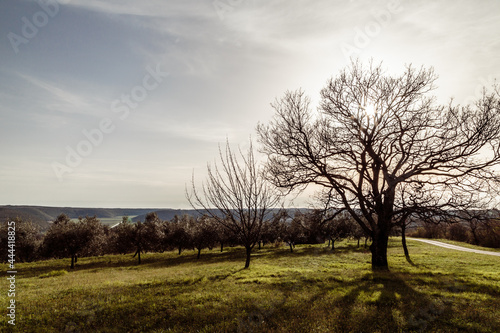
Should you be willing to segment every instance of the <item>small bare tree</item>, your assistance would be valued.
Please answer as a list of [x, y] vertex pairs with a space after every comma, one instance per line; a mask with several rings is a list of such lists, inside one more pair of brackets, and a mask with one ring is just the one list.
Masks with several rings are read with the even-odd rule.
[[221, 225], [239, 237], [246, 250], [246, 259], [245, 268], [249, 268], [251, 252], [260, 238], [263, 223], [271, 214], [271, 209], [279, 204], [281, 196], [277, 189], [269, 185], [263, 177], [255, 159], [251, 142], [246, 156], [239, 150], [241, 162], [231, 150], [228, 141], [224, 152], [219, 146], [220, 165], [207, 166], [208, 174], [207, 181], [201, 185], [201, 192], [196, 188], [193, 176], [191, 193], [187, 193], [187, 197], [192, 207], [202, 214], [210, 216]]

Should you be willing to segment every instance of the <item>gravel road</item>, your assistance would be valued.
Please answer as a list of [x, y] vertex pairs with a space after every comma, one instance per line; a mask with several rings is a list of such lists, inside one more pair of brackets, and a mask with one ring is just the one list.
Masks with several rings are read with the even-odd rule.
[[500, 252], [487, 251], [468, 248], [449, 244], [437, 241], [427, 239], [413, 238], [406, 238], [408, 239], [422, 242], [446, 248], [462, 251], [477, 253], [496, 256], [500, 256]]

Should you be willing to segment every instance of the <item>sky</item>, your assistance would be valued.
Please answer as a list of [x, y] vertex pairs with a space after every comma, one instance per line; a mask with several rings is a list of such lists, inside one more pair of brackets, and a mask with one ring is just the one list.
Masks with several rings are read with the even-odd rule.
[[[349, 64], [351, 57], [379, 62], [390, 72], [401, 72], [406, 64], [434, 68], [439, 77], [435, 93], [439, 101], [446, 103], [452, 98], [459, 103], [470, 103], [500, 75], [500, 1], [437, 1], [301, 0], [295, 1], [261, 0], [58, 0], [23, 1], [1, 0], [0, 8], [0, 205], [24, 205], [139, 208], [190, 208], [184, 193], [194, 174], [197, 181], [203, 180], [208, 162], [212, 163], [218, 157], [218, 146], [228, 140], [232, 147], [248, 148], [250, 138], [256, 142], [256, 124], [268, 121], [273, 115], [272, 102], [287, 91], [302, 88], [315, 104], [326, 82]], [[301, 206], [307, 202], [307, 195], [296, 197], [290, 205]]]

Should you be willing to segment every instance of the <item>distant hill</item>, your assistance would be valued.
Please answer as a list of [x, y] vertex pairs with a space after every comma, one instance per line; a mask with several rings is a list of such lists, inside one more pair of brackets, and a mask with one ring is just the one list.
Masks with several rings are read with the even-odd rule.
[[99, 218], [110, 218], [124, 216], [146, 215], [148, 212], [157, 211], [158, 209], [143, 209], [101, 208], [85, 208], [63, 207], [28, 206], [14, 206], [8, 205], [6, 206], [0, 206], [0, 221], [5, 221], [18, 217], [26, 221], [31, 221], [41, 227], [42, 231], [49, 228], [49, 222], [55, 220], [57, 216], [63, 213], [71, 218], [75, 218], [89, 216], [96, 216]]
[[137, 216], [132, 219], [133, 222], [141, 221], [145, 221], [145, 218], [148, 212], [156, 212], [158, 217], [162, 220], [166, 220], [170, 221], [171, 220], [177, 215], [177, 216], [188, 215], [198, 216], [199, 215], [195, 210], [191, 210], [185, 209], [186, 210], [174, 209], [163, 209], [159, 210], [151, 210], [143, 214]]
[[31, 221], [34, 223], [39, 225], [42, 230], [48, 229], [49, 225], [48, 221], [52, 220], [51, 216], [42, 210], [38, 209], [38, 207], [22, 206], [0, 206], [0, 221], [13, 220], [11, 219], [20, 218], [24, 221]]
[[[25, 221], [30, 221], [39, 225], [42, 231], [48, 230], [50, 222], [55, 220], [57, 216], [63, 213], [70, 218], [75, 219], [79, 217], [92, 216], [96, 216], [101, 219], [119, 218], [123, 216], [134, 216], [132, 219], [133, 222], [144, 221], [147, 214], [151, 212], [156, 212], [158, 216], [161, 220], [172, 220], [175, 216], [190, 215], [197, 216], [200, 214], [192, 209], [157, 209], [151, 208], [147, 209], [141, 208], [136, 209], [112, 208], [85, 208], [63, 207], [27, 206], [15, 206], [8, 205], [4, 206], [0, 206], [0, 222], [11, 220], [18, 217]], [[289, 214], [293, 215], [296, 209], [288, 209]]]
[[[158, 217], [162, 220], [166, 220], [171, 221], [176, 215], [180, 217], [183, 215], [188, 215], [197, 216], [201, 215], [195, 210], [191, 209], [185, 209], [181, 210], [177, 209], [164, 209], [160, 210], [155, 210], [157, 211], [151, 210], [156, 212]], [[299, 209], [291, 208], [286, 210], [290, 216], [293, 216], [298, 209], [304, 212], [309, 210], [307, 209]], [[145, 221], [145, 216], [146, 218], [147, 213], [137, 216], [132, 219], [133, 222], [141, 221]], [[280, 209], [272, 209], [270, 213], [277, 213]]]

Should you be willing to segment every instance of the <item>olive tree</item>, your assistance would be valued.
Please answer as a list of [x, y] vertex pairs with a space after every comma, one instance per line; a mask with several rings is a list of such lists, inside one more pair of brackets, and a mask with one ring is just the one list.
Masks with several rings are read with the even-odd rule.
[[[16, 260], [20, 262], [30, 262], [38, 259], [39, 249], [42, 239], [42, 235], [40, 231], [40, 227], [30, 221], [24, 221], [20, 218], [11, 219], [11, 221], [15, 222], [15, 250]], [[1, 262], [7, 261], [8, 255], [8, 242], [9, 230], [9, 226], [8, 221], [0, 222], [0, 250]]]
[[[290, 190], [301, 189], [312, 183], [333, 194], [332, 206], [346, 209], [371, 240], [372, 269], [388, 269], [387, 256], [388, 237], [392, 229], [409, 213], [423, 213], [427, 211], [447, 212], [463, 208], [470, 209], [487, 204], [500, 179], [494, 169], [500, 164], [500, 116], [498, 91], [492, 94], [485, 93], [474, 105], [439, 105], [431, 94], [437, 77], [432, 69], [416, 69], [409, 64], [400, 76], [387, 74], [380, 65], [370, 64], [366, 66], [354, 60], [350, 65], [329, 81], [321, 92], [321, 98], [317, 113], [311, 110], [310, 100], [302, 91], [288, 92], [274, 102], [275, 116], [268, 124], [259, 124], [258, 129], [262, 152], [268, 155], [267, 177], [276, 186]], [[402, 188], [409, 194], [401, 199]]]
[[80, 219], [76, 222], [72, 220], [64, 214], [60, 214], [51, 225], [44, 238], [42, 246], [46, 256], [51, 257], [57, 257], [62, 258], [67, 257], [71, 257], [71, 264], [70, 268], [73, 269], [77, 260], [77, 257], [81, 255], [93, 255], [101, 253], [102, 242], [100, 240], [103, 233], [104, 229], [96, 217], [87, 217]]

